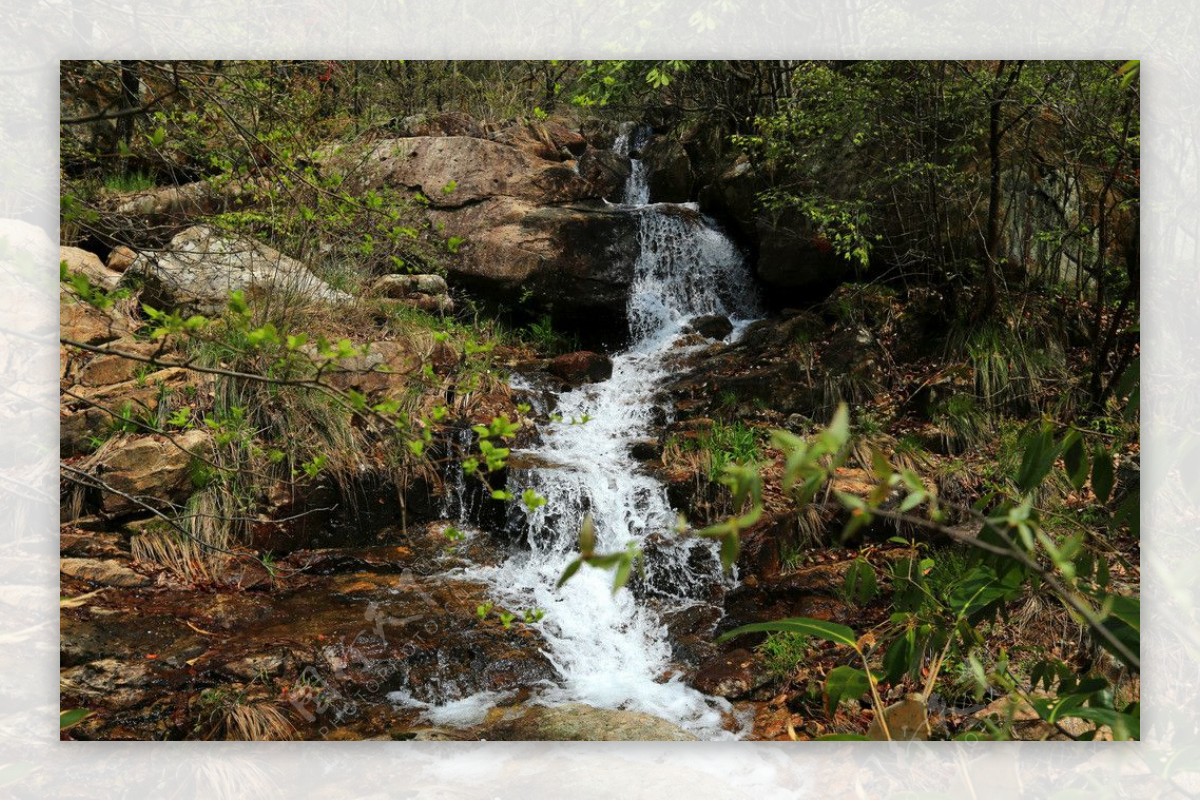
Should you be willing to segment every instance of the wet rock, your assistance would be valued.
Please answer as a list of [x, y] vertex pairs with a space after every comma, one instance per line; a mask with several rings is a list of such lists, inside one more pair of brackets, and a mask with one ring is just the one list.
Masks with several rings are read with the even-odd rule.
[[82, 665], [60, 671], [60, 690], [63, 697], [85, 699], [99, 707], [117, 710], [126, 709], [143, 703], [150, 695], [146, 686], [151, 678], [147, 667], [140, 662], [112, 659], [101, 659]]
[[691, 682], [692, 686], [704, 693], [732, 699], [741, 697], [747, 694], [761, 682], [757, 681], [755, 656], [747, 649], [737, 649], [709, 661], [700, 667]]
[[380, 546], [376, 547], [313, 549], [296, 550], [280, 561], [280, 565], [301, 572], [327, 575], [354, 571], [371, 570], [382, 572], [399, 572], [412, 563], [414, 555], [412, 549], [401, 546]]
[[744, 625], [791, 617], [807, 617], [853, 626], [861, 622], [851, 608], [839, 598], [818, 594], [821, 588], [812, 588], [805, 586], [804, 581], [791, 575], [778, 580], [759, 581], [752, 585], [746, 583], [729, 592], [726, 598], [726, 616], [718, 623], [718, 631], [723, 632]]
[[580, 351], [563, 355], [550, 360], [547, 367], [549, 372], [572, 386], [606, 380], [611, 377], [613, 367], [611, 358], [605, 355], [589, 351]]
[[692, 330], [710, 339], [723, 340], [733, 332], [733, 327], [727, 316], [722, 315], [705, 315], [691, 319], [689, 326]]
[[654, 427], [663, 427], [667, 425], [669, 418], [668, 410], [663, 405], [656, 405], [650, 408], [650, 425]]
[[100, 559], [130, 559], [129, 550], [119, 534], [109, 531], [92, 531], [72, 526], [64, 526], [60, 531], [60, 554], [65, 557]]
[[650, 198], [655, 202], [683, 203], [691, 199], [694, 180], [692, 165], [683, 144], [677, 139], [666, 137], [656, 137], [647, 144], [641, 155], [649, 174]]
[[580, 175], [588, 183], [595, 195], [617, 204], [622, 200], [625, 187], [631, 172], [630, 160], [610, 150], [589, 148], [579, 159], [577, 167]]
[[703, 209], [721, 219], [729, 221], [744, 240], [751, 243], [757, 253], [755, 268], [758, 279], [770, 289], [767, 300], [775, 306], [795, 305], [811, 300], [814, 294], [826, 293], [851, 276], [853, 271], [852, 264], [834, 251], [832, 244], [799, 212], [787, 210], [778, 215], [767, 215], [757, 205], [757, 194], [766, 184], [764, 175], [746, 160], [740, 159], [700, 190], [699, 197]]
[[661, 460], [663, 452], [663, 447], [661, 442], [656, 439], [651, 440], [639, 440], [632, 443], [630, 450], [630, 454], [634, 459], [644, 462], [655, 462]]
[[693, 741], [698, 739], [669, 721], [647, 714], [633, 711], [600, 709], [582, 704], [574, 703], [555, 707], [532, 706], [507, 710], [498, 710], [484, 728], [484, 737], [489, 740], [544, 741]]
[[113, 559], [103, 560], [83, 558], [62, 558], [60, 562], [60, 572], [66, 575], [100, 585], [115, 587], [134, 587], [145, 586], [150, 583], [150, 579]]
[[282, 675], [290, 664], [290, 655], [284, 651], [273, 653], [249, 655], [227, 663], [222, 667], [224, 672], [234, 677], [250, 681], [260, 677], [269, 677]]
[[334, 289], [313, 274], [300, 262], [248, 237], [225, 236], [205, 226], [195, 226], [176, 235], [164, 251], [140, 254], [122, 277], [123, 282], [141, 280], [143, 287], [141, 296], [144, 302], [158, 309], [186, 309], [209, 315], [218, 314], [225, 310], [231, 291], [245, 291], [248, 297], [267, 293], [304, 302], [347, 303], [353, 299], [350, 295]]
[[713, 641], [712, 633], [715, 625], [723, 613], [719, 605], [699, 603], [690, 606], [661, 613], [661, 618], [668, 631], [668, 637], [672, 650], [672, 659], [688, 666], [696, 666], [704, 663], [716, 656], [718, 647]]
[[218, 594], [206, 605], [202, 605], [196, 610], [204, 629], [230, 631], [244, 629], [267, 620], [273, 615], [274, 607], [268, 600], [249, 593], [239, 593]]

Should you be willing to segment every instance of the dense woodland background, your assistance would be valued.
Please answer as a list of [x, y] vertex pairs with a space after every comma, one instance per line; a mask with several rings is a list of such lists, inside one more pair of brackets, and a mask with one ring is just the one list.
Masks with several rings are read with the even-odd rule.
[[[64, 563], [64, 709], [76, 708], [65, 737], [309, 737], [322, 722], [298, 714], [303, 658], [240, 674], [229, 642], [178, 657], [214, 666], [172, 678], [170, 705], [111, 654], [88, 650], [86, 592], [124, 586], [132, 626], [150, 577], [167, 593], [257, 593], [280, 605], [313, 571], [295, 555], [324, 547], [365, 548], [388, 519], [415, 525], [436, 519], [447, 465], [463, 466], [485, 491], [484, 517], [537, 498], [502, 498], [508, 449], [535, 435], [537, 422], [504, 377], [541, 369], [568, 383], [625, 340], [622, 282], [580, 251], [625, 237], [604, 202], [617, 202], [630, 163], [610, 149], [627, 121], [652, 132], [641, 149], [653, 201], [694, 202], [744, 249], [770, 311], [736, 348], [706, 350], [666, 390], [675, 410], [646, 455], [697, 533], [720, 539], [744, 586], [724, 600], [725, 619], [676, 637], [696, 644], [695, 686], [756, 704], [754, 736], [1138, 737], [1138, 534], [1139, 94], [1135, 61], [753, 61], [263, 62], [63, 61], [61, 75]], [[216, 253], [232, 241], [292, 258], [342, 305], [321, 305], [257, 284], [211, 297], [158, 284], [145, 265], [178, 252]], [[442, 170], [378, 172], [376, 155], [396, 142]], [[476, 176], [511, 167], [521, 179], [503, 192], [479, 188]], [[219, 614], [196, 607], [187, 625], [210, 632]], [[373, 718], [354, 730], [365, 737], [396, 726]], [[549, 249], [530, 267], [531, 229]], [[475, 599], [443, 613], [474, 621]], [[511, 617], [493, 632], [515, 649]], [[116, 686], [130, 696], [125, 706], [102, 700]], [[104, 558], [126, 572], [95, 574]], [[456, 434], [481, 427], [465, 450]]]

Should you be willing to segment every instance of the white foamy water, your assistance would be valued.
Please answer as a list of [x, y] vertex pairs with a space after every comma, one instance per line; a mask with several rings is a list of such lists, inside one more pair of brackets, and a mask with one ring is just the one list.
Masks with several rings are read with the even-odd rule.
[[[576, 701], [599, 707], [633, 709], [667, 718], [706, 740], [738, 737], [721, 726], [731, 704], [690, 688], [670, 672], [670, 643], [659, 615], [645, 601], [652, 596], [658, 609], [685, 606], [721, 578], [715, 543], [673, 533], [677, 519], [661, 482], [641, 470], [630, 454], [630, 444], [650, 431], [656, 392], [668, 377], [667, 356], [679, 352], [676, 342], [690, 319], [703, 314], [724, 314], [737, 324], [758, 315], [757, 304], [744, 260], [733, 244], [690, 205], [649, 204], [645, 171], [635, 159], [625, 206], [638, 216], [640, 247], [628, 308], [633, 345], [614, 356], [612, 378], [560, 394], [556, 410], [566, 422], [547, 425], [537, 448], [538, 463], [557, 466], [513, 471], [508, 488], [518, 497], [529, 486], [547, 498], [549, 503], [529, 515], [524, 534], [528, 548], [500, 566], [473, 569], [470, 576], [487, 581], [499, 603], [515, 611], [540, 607], [546, 614], [540, 626], [547, 642], [547, 655], [563, 678], [559, 686], [538, 691], [541, 703]], [[637, 594], [627, 587], [612, 593], [613, 572], [584, 566], [561, 590], [555, 586], [567, 565], [577, 556], [579, 526], [588, 512], [595, 518], [598, 553], [624, 550], [628, 543], [652, 544]], [[627, 128], [614, 149], [627, 153], [640, 132]], [[581, 426], [569, 423], [586, 415], [591, 419]]]

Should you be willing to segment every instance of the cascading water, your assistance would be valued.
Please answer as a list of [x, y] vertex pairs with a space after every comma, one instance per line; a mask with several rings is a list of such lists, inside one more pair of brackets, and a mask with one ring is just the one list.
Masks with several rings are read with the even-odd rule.
[[[672, 720], [705, 740], [738, 737], [724, 727], [729, 702], [701, 694], [670, 674], [670, 644], [658, 611], [695, 603], [700, 593], [722, 580], [715, 543], [672, 533], [677, 521], [661, 482], [641, 471], [629, 453], [632, 442], [648, 434], [655, 406], [655, 394], [669, 374], [668, 356], [682, 351], [678, 341], [688, 321], [699, 315], [724, 314], [735, 323], [735, 338], [758, 310], [745, 262], [731, 242], [698, 213], [694, 205], [649, 204], [645, 169], [635, 158], [624, 205], [638, 217], [640, 246], [628, 308], [632, 346], [614, 356], [611, 379], [563, 393], [557, 398], [557, 411], [565, 421], [547, 426], [536, 449], [537, 463], [555, 466], [513, 471], [509, 487], [517, 497], [529, 486], [548, 499], [548, 504], [528, 514], [524, 530], [528, 548], [499, 566], [473, 569], [471, 574], [488, 582], [500, 603], [514, 610], [541, 608], [547, 613], [541, 625], [549, 657], [563, 678], [560, 686], [542, 689], [537, 699], [544, 703], [579, 701], [599, 707], [635, 709]], [[561, 590], [555, 587], [564, 569], [577, 554], [580, 523], [589, 512], [595, 520], [597, 552], [623, 551], [629, 543], [652, 544], [636, 593], [627, 587], [613, 595], [611, 572], [584, 566]], [[627, 126], [613, 149], [627, 154], [644, 143], [644, 132]]]

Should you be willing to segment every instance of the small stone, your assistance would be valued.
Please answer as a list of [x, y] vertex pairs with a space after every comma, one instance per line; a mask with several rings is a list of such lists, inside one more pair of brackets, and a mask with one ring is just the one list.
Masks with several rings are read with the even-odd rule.
[[554, 707], [533, 706], [493, 713], [485, 738], [491, 740], [598, 741], [693, 741], [697, 738], [667, 720], [643, 713], [625, 710], [598, 709], [578, 702]]
[[[928, 740], [931, 734], [928, 719], [926, 705], [922, 695], [918, 693], [911, 693], [902, 700], [885, 708], [885, 715], [890, 739], [897, 741]], [[889, 738], [885, 735], [878, 719], [873, 719], [867, 733], [867, 737], [872, 740], [885, 740]]]
[[646, 462], [656, 461], [661, 459], [663, 451], [661, 443], [657, 440], [638, 440], [633, 443], [630, 448], [630, 454], [635, 460]]
[[124, 273], [137, 257], [136, 251], [124, 245], [115, 246], [110, 252], [106, 263], [107, 269], [120, 273]]
[[228, 663], [224, 665], [224, 671], [236, 677], [249, 681], [261, 676], [278, 676], [284, 671], [285, 659], [282, 654], [260, 654], [245, 657]]

